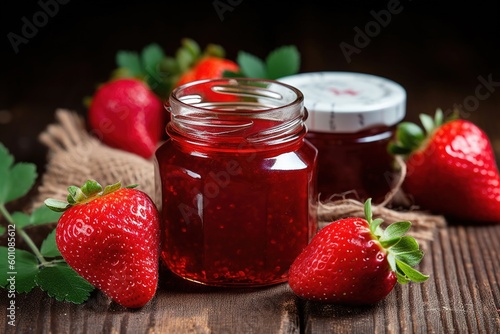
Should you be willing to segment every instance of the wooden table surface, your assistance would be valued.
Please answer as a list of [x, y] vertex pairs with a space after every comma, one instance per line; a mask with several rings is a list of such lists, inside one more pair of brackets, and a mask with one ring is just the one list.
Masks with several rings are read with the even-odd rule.
[[384, 301], [370, 307], [349, 307], [305, 301], [296, 297], [286, 283], [264, 288], [246, 289], [224, 289], [201, 286], [175, 277], [166, 270], [161, 271], [161, 282], [156, 296], [144, 307], [138, 310], [128, 310], [108, 300], [102, 293], [95, 291], [86, 303], [78, 305], [56, 301], [37, 289], [16, 297], [16, 327], [7, 325], [6, 309], [8, 301], [6, 293], [0, 294], [0, 332], [11, 333], [235, 333], [472, 333], [500, 333], [500, 257], [498, 251], [500, 236], [500, 225], [470, 226], [450, 224], [446, 227], [436, 230], [434, 240], [425, 244], [426, 254], [419, 268], [430, 275], [430, 280], [420, 284], [397, 285]]
[[[73, 1], [58, 1], [57, 11], [14, 53], [11, 41], [4, 37], [0, 52], [4, 65], [0, 77], [0, 140], [15, 154], [16, 160], [36, 163], [40, 175], [44, 172], [47, 149], [36, 138], [53, 120], [55, 108], [67, 108], [86, 114], [81, 100], [92, 93], [97, 83], [105, 81], [114, 66], [114, 56], [117, 50], [139, 50], [150, 42], [160, 43], [170, 55], [175, 51], [183, 37], [191, 37], [205, 45], [212, 42], [223, 44], [233, 60], [240, 49], [264, 57], [276, 46], [296, 44], [302, 55], [302, 72], [325, 70], [363, 72], [387, 77], [403, 85], [408, 93], [407, 120], [416, 120], [419, 113], [432, 113], [439, 107], [448, 110], [457, 105], [468, 108], [462, 115], [484, 129], [491, 139], [498, 162], [500, 158], [500, 118], [497, 113], [500, 102], [500, 55], [498, 23], [500, 19], [498, 2], [486, 2], [473, 6], [468, 2], [363, 1], [335, 3], [336, 10], [332, 11], [319, 1], [291, 3], [277, 12], [266, 3], [246, 1], [217, 1], [232, 4], [221, 19], [211, 1], [158, 2], [143, 0], [139, 2], [116, 6]], [[0, 290], [0, 333], [324, 333], [500, 333], [500, 224], [477, 225], [449, 221], [446, 227], [435, 230], [434, 239], [425, 244], [426, 255], [418, 268], [431, 276], [429, 280], [421, 284], [398, 285], [385, 300], [371, 307], [349, 307], [303, 301], [294, 296], [287, 284], [255, 289], [231, 289], [209, 288], [184, 281], [162, 270], [158, 294], [144, 308], [130, 311], [112, 303], [99, 292], [94, 292], [89, 301], [80, 305], [58, 302], [36, 288], [30, 294], [16, 295], [16, 327], [8, 326], [6, 308], [9, 301], [4, 290]], [[3, 37], [10, 32], [21, 35], [23, 22], [33, 20], [33, 15], [41, 11], [40, 2], [8, 2], [10, 8], [2, 8]], [[362, 29], [388, 7], [388, 3], [398, 3], [401, 7], [369, 42], [357, 49], [348, 59], [339, 47], [342, 42], [356, 45], [356, 28]], [[478, 100], [478, 87], [489, 78], [492, 82], [485, 97], [484, 84]]]

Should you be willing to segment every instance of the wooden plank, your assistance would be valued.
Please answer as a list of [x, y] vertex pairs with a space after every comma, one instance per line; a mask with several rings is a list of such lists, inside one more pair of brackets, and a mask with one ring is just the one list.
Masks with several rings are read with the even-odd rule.
[[181, 280], [168, 274], [163, 274], [163, 281], [155, 298], [143, 308], [138, 310], [128, 310], [110, 301], [99, 292], [95, 292], [89, 301], [81, 305], [76, 305], [56, 301], [36, 288], [32, 293], [16, 296], [16, 324], [15, 328], [6, 324], [6, 306], [8, 302], [6, 294], [2, 293], [1, 300], [0, 321], [0, 332], [13, 333], [166, 333], [300, 333], [300, 320], [296, 299], [286, 283], [270, 287], [254, 289], [229, 289], [205, 287]]
[[11, 333], [171, 333], [324, 333], [329, 332], [362, 333], [500, 333], [500, 286], [500, 259], [498, 248], [500, 237], [500, 225], [487, 226], [451, 226], [436, 232], [435, 240], [426, 245], [426, 255], [419, 269], [432, 276], [426, 283], [399, 286], [381, 303], [368, 307], [350, 307], [308, 302], [296, 298], [287, 284], [255, 289], [230, 289], [207, 287], [184, 281], [164, 271], [158, 293], [150, 303], [140, 310], [128, 310], [112, 302], [99, 292], [94, 292], [90, 300], [81, 305], [58, 302], [37, 289], [30, 293], [16, 296], [16, 328], [7, 324], [7, 306], [9, 301], [4, 290], [0, 297], [0, 332]]

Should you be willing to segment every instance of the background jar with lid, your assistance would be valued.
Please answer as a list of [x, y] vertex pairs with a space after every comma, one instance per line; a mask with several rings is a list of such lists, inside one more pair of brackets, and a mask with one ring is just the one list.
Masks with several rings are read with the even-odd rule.
[[295, 75], [277, 80], [292, 85], [303, 92], [305, 100], [305, 105], [309, 112], [309, 116], [306, 122], [308, 129], [307, 139], [318, 149], [318, 190], [320, 194], [320, 200], [338, 199], [337, 195], [357, 199], [363, 201], [371, 197], [375, 203], [382, 202], [386, 194], [390, 191], [394, 178], [394, 159], [387, 151], [388, 142], [393, 138], [396, 125], [405, 117], [406, 93], [403, 87], [395, 82], [381, 77], [362, 73], [340, 72], [314, 72]]
[[167, 127], [169, 138], [156, 152], [157, 195], [162, 214], [163, 234], [162, 260], [172, 272], [186, 279], [209, 285], [224, 286], [253, 286], [266, 285], [287, 281], [288, 268], [316, 231], [315, 201], [317, 196], [315, 174], [317, 151], [305, 138], [306, 130], [304, 123], [306, 113], [301, 92], [293, 87], [274, 81], [243, 79], [217, 79], [194, 82], [177, 88], [170, 96], [169, 103], [171, 119]]

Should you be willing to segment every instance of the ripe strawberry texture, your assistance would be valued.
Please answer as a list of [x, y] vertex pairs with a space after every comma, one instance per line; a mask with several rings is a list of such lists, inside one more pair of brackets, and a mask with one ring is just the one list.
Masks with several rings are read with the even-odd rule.
[[493, 150], [488, 137], [481, 129], [470, 121], [454, 118], [443, 120], [442, 112], [438, 110], [434, 118], [424, 114], [420, 117], [426, 133], [416, 124], [405, 122], [400, 124], [397, 131], [396, 140], [391, 144], [390, 149], [393, 153], [405, 155], [408, 171], [403, 186], [404, 190], [414, 201], [421, 208], [462, 220], [500, 223], [500, 178]]
[[108, 82], [100, 86], [92, 98], [88, 113], [88, 121], [93, 132], [107, 145], [142, 156], [147, 159], [151, 158], [161, 139], [166, 123], [166, 112], [161, 101], [150, 89], [145, 82], [137, 79], [127, 78], [120, 78]]
[[423, 282], [429, 277], [412, 268], [422, 261], [423, 254], [414, 238], [404, 235], [410, 228], [411, 222], [398, 222], [390, 225], [384, 231], [380, 226], [382, 219], [372, 219], [371, 204], [371, 198], [365, 202], [365, 218], [351, 217], [338, 220], [331, 223], [319, 231], [292, 264], [289, 273], [289, 284], [294, 293], [303, 298], [309, 300], [331, 303], [353, 305], [367, 305], [376, 303], [384, 299], [393, 289], [396, 283]]
[[238, 72], [240, 67], [234, 62], [228, 59], [212, 56], [207, 56], [202, 58], [190, 69], [185, 72], [180, 78], [176, 85], [179, 86], [193, 81], [207, 79], [213, 79], [222, 78], [225, 71]]
[[49, 199], [45, 202], [47, 206], [56, 211], [64, 211], [58, 222], [56, 229], [56, 244], [64, 259], [77, 273], [120, 305], [130, 308], [140, 308], [155, 296], [158, 282], [160, 236], [158, 211], [152, 201], [145, 193], [133, 188], [122, 188], [120, 183], [109, 186], [104, 189], [95, 181], [89, 180], [80, 188], [73, 186], [69, 187], [68, 203]]

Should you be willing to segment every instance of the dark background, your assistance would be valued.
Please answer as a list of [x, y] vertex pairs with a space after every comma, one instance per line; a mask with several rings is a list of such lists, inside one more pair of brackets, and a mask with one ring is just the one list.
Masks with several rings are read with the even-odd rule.
[[[4, 1], [1, 5], [1, 12], [0, 140], [15, 156], [17, 160], [34, 162], [43, 170], [47, 150], [36, 137], [53, 121], [55, 108], [69, 108], [85, 115], [86, 109], [82, 102], [83, 98], [92, 94], [97, 84], [107, 80], [115, 65], [115, 54], [118, 49], [138, 51], [151, 42], [159, 43], [167, 54], [173, 54], [184, 37], [194, 38], [202, 47], [209, 43], [220, 43], [226, 50], [228, 58], [235, 59], [237, 52], [243, 50], [263, 58], [277, 46], [295, 44], [302, 55], [301, 72], [329, 70], [364, 72], [386, 77], [401, 83], [408, 92], [407, 119], [416, 121], [418, 113], [433, 113], [438, 106], [447, 111], [455, 105], [476, 100], [462, 116], [475, 122], [492, 137], [497, 134], [500, 123], [499, 109], [500, 87], [494, 87], [486, 99], [476, 99], [476, 88], [480, 83], [478, 76], [500, 82], [499, 60], [500, 24], [500, 5], [498, 1], [473, 2], [400, 0], [397, 14], [391, 15], [389, 22], [371, 37], [369, 42], [352, 55], [350, 63], [346, 60], [339, 45], [343, 42], [355, 46], [355, 26], [364, 31], [366, 25], [375, 20], [373, 14], [385, 10], [397, 1], [328, 1], [270, 2], [245, 0], [237, 1], [219, 0], [232, 8], [218, 14], [213, 1], [144, 1], [127, 2], [62, 0], [54, 14], [25, 44], [20, 44], [17, 54], [8, 38], [9, 32], [22, 36], [23, 17], [33, 23], [34, 15], [43, 10], [39, 1]], [[500, 141], [492, 139], [496, 155], [500, 157]], [[42, 0], [41, 3], [54, 4], [57, 0]]]

